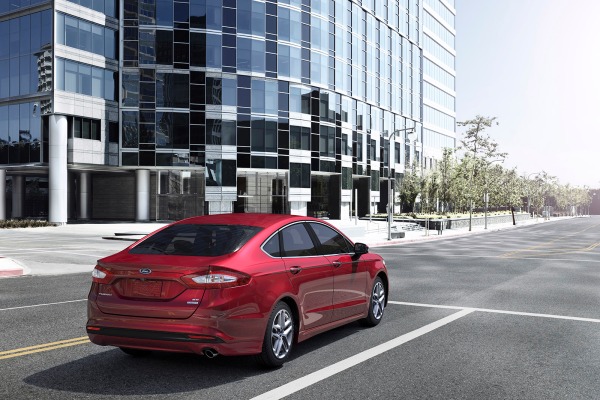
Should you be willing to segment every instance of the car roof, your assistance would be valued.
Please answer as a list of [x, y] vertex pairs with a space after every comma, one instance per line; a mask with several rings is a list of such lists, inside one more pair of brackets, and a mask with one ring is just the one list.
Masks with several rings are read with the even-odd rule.
[[209, 224], [232, 225], [240, 225], [253, 226], [265, 228], [277, 224], [277, 225], [296, 221], [309, 220], [319, 221], [318, 219], [310, 217], [294, 215], [278, 214], [246, 213], [231, 213], [227, 214], [217, 214], [193, 217], [176, 222], [178, 224]]

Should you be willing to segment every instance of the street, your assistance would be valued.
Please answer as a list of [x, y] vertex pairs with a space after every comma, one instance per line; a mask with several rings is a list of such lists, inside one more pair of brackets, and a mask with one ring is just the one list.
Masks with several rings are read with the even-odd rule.
[[[405, 399], [457, 398], [472, 399], [598, 399], [600, 383], [600, 217], [565, 220], [476, 235], [371, 248], [386, 259], [392, 288], [382, 324], [370, 329], [355, 323], [320, 335], [296, 346], [291, 360], [280, 369], [271, 371], [259, 368], [251, 357], [218, 357], [214, 359], [192, 355], [154, 353], [145, 359], [127, 356], [118, 349], [95, 346], [85, 339], [86, 299], [91, 280], [90, 274], [39, 275], [0, 279], [0, 399], [152, 398], [187, 399], [249, 399], [253, 398], [330, 399], [400, 398]], [[124, 247], [130, 243], [109, 241], [96, 250], [97, 241], [70, 238], [71, 258], [79, 258], [81, 265], [90, 265], [98, 257]], [[10, 247], [10, 235], [3, 233], [2, 248]]]

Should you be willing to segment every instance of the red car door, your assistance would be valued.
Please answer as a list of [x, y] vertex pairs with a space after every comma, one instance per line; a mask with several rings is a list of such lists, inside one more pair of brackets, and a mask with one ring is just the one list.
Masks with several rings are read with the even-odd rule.
[[325, 224], [317, 223], [309, 223], [320, 243], [320, 252], [326, 256], [333, 266], [333, 320], [339, 320], [357, 315], [365, 312], [369, 298], [367, 287], [368, 280], [367, 261], [355, 256], [350, 243], [338, 232]]
[[326, 256], [318, 254], [315, 244], [303, 223], [296, 223], [286, 227], [280, 231], [282, 248], [282, 254], [289, 279], [298, 296], [302, 322], [300, 328], [302, 330], [312, 329], [331, 322], [333, 311], [333, 276], [332, 265]]

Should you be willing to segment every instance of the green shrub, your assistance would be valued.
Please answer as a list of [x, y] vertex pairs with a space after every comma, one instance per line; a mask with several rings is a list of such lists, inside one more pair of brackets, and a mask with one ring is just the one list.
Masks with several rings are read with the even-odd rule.
[[49, 222], [44, 220], [22, 219], [17, 220], [0, 220], [0, 229], [21, 228], [46, 227], [49, 226], [55, 226], [55, 224]]

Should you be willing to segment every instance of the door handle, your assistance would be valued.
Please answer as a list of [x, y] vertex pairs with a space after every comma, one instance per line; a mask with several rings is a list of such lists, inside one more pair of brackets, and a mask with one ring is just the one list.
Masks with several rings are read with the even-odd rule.
[[299, 273], [302, 269], [301, 267], [295, 266], [289, 269], [292, 274], [294, 274], [294, 275]]
[[332, 263], [335, 268], [337, 268], [341, 266], [343, 264], [339, 261], [335, 261]]

